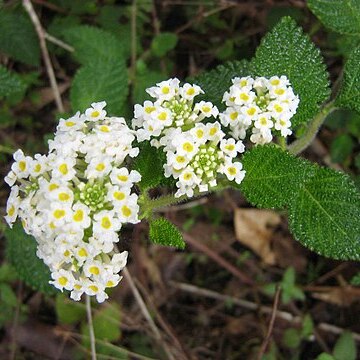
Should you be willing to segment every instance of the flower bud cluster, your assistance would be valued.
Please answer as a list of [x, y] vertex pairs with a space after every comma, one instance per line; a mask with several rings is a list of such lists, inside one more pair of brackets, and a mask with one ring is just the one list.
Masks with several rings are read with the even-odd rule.
[[219, 174], [225, 175], [230, 181], [234, 181], [239, 184], [245, 175], [240, 162], [234, 161], [237, 155], [245, 150], [243, 143], [232, 138], [226, 139], [219, 122], [215, 120], [219, 113], [217, 107], [210, 102], [201, 101], [195, 102], [195, 96], [205, 93], [199, 86], [187, 83], [180, 87], [180, 80], [174, 78], [160, 83], [146, 90], [156, 101], [145, 101], [143, 105], [135, 105], [132, 125], [136, 129], [138, 141], [151, 140], [151, 144], [156, 147], [162, 147], [168, 160], [164, 166], [165, 176], [177, 179], [177, 187], [176, 198], [185, 195], [192, 197], [195, 191], [204, 192], [217, 185], [217, 178]]
[[232, 136], [237, 139], [245, 139], [248, 130], [251, 130], [250, 142], [263, 145], [272, 141], [274, 134], [285, 138], [292, 134], [290, 120], [296, 112], [299, 102], [299, 98], [294, 93], [290, 83], [286, 76], [274, 76], [269, 79], [262, 77], [253, 78], [249, 76], [245, 77], [232, 79], [233, 84], [228, 91], [224, 93], [223, 100], [227, 107], [225, 111], [219, 115], [222, 125], [230, 127]]
[[129, 171], [124, 163], [126, 156], [137, 157], [139, 150], [131, 145], [135, 139], [134, 132], [128, 128], [123, 118], [106, 116], [105, 102], [95, 103], [81, 115], [79, 111], [70, 119], [60, 119], [54, 139], [49, 141], [49, 151], [47, 155], [36, 154], [34, 158], [24, 155], [21, 149], [15, 152], [13, 165], [5, 180], [12, 188], [7, 204], [6, 220], [11, 227], [19, 216], [26, 232], [36, 238], [38, 245], [37, 254], [51, 270], [52, 283], [58, 289], [71, 291], [70, 297], [75, 300], [79, 300], [83, 293], [96, 297], [97, 301], [102, 303], [108, 296], [104, 289], [116, 286], [122, 278], [118, 274], [126, 264], [128, 252], [117, 253], [115, 243], [119, 241], [118, 233], [124, 223], [138, 223], [138, 197], [133, 191], [133, 185], [141, 180], [141, 175], [136, 171]]

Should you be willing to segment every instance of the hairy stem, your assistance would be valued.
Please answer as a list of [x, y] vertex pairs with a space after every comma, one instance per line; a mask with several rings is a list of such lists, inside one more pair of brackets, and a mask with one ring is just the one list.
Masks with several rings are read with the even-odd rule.
[[321, 111], [317, 114], [309, 124], [303, 136], [298, 139], [288, 146], [289, 152], [295, 155], [299, 154], [303, 151], [311, 144], [315, 137], [320, 127], [323, 123], [328, 115], [337, 109], [334, 104], [334, 101], [331, 101], [323, 107]]
[[93, 325], [92, 315], [91, 304], [91, 300], [89, 295], [86, 295], [86, 306], [87, 316], [89, 328], [89, 332], [91, 348], [91, 356], [92, 360], [96, 360], [97, 358], [96, 354], [95, 341], [95, 337]]

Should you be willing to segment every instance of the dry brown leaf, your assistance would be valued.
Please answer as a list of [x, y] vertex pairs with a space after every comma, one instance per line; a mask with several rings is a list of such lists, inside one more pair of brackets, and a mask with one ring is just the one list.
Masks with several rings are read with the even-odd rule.
[[337, 287], [317, 286], [318, 287], [313, 287], [312, 296], [315, 298], [323, 301], [329, 303], [344, 307], [347, 307], [351, 305], [355, 302], [360, 300], [360, 289], [352, 286]]
[[273, 235], [273, 228], [281, 223], [281, 217], [273, 211], [253, 209], [241, 209], [239, 208], [235, 210], [234, 217], [235, 231], [236, 237], [240, 242], [248, 247], [261, 257], [261, 258], [266, 264], [273, 265], [275, 264], [275, 254], [271, 248], [271, 239]]

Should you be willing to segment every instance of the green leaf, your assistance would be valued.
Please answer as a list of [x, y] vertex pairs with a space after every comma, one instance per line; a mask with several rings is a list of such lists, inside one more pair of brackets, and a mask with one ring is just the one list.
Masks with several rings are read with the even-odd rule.
[[285, 331], [283, 337], [283, 344], [289, 348], [294, 349], [296, 348], [300, 345], [301, 341], [302, 340], [301, 335], [298, 330], [294, 328], [290, 328]]
[[317, 356], [315, 360], [337, 360], [331, 355], [326, 353], [322, 353], [318, 356]]
[[252, 62], [256, 75], [268, 77], [286, 75], [290, 81], [295, 93], [300, 97], [300, 103], [296, 113], [291, 120], [294, 127], [311, 119], [318, 113], [320, 105], [324, 103], [328, 98], [330, 94], [328, 74], [319, 50], [314, 45], [309, 38], [295, 22], [289, 17], [284, 17], [263, 39], [256, 52], [256, 55]]
[[245, 153], [242, 159], [243, 166], [246, 171], [246, 175], [239, 187], [249, 202], [256, 206], [266, 208], [283, 208], [299, 189], [304, 178], [308, 176], [312, 169], [307, 166], [305, 161], [295, 157], [284, 151], [274, 145], [268, 145], [264, 146], [258, 146], [253, 148]]
[[40, 52], [39, 41], [33, 25], [30, 20], [29, 17], [19, 12], [12, 12], [4, 10], [0, 10], [0, 52], [3, 52], [14, 59], [29, 65], [38, 66], [40, 62]]
[[[118, 60], [122, 60], [124, 58], [123, 54], [125, 49], [125, 45], [113, 35], [113, 34], [99, 28], [85, 25], [79, 25], [64, 31], [64, 36], [66, 41], [75, 48], [74, 57], [82, 64], [87, 64], [95, 62], [106, 62]], [[96, 77], [100, 74], [93, 74]]]
[[105, 100], [108, 103], [106, 109], [109, 114], [114, 115], [120, 115], [128, 93], [128, 82], [126, 66], [123, 60], [119, 59], [118, 61], [100, 62], [89, 63], [89, 64], [79, 69], [74, 78], [70, 93], [71, 104], [74, 111], [78, 110], [83, 111], [93, 102]]
[[47, 294], [55, 294], [57, 290], [48, 283], [51, 279], [49, 268], [43, 263], [43, 261], [36, 256], [36, 250], [37, 246], [36, 241], [32, 236], [26, 235], [20, 224], [15, 224], [13, 229], [8, 228], [5, 232], [5, 236], [7, 240], [6, 253], [7, 258], [12, 265], [13, 265], [19, 276], [26, 284], [35, 289]]
[[[16, 307], [17, 301], [17, 296], [9, 285], [5, 283], [0, 283], [0, 291], [1, 303], [5, 303], [7, 305], [11, 307]], [[4, 305], [2, 304], [1, 304], [2, 306]]]
[[360, 195], [355, 185], [347, 175], [330, 169], [318, 167], [314, 165], [314, 176], [305, 181], [297, 193], [292, 197], [289, 208], [289, 214], [290, 228], [297, 240], [310, 249], [322, 255], [337, 259], [343, 259], [360, 260]]
[[164, 176], [163, 162], [161, 158], [160, 150], [153, 147], [147, 141], [140, 144], [139, 145], [140, 150], [139, 154], [136, 158], [133, 165], [134, 169], [140, 173], [142, 177], [140, 183], [138, 183], [139, 188], [143, 191], [147, 189], [155, 187], [161, 183]]
[[360, 69], [359, 65], [360, 61], [360, 47], [356, 47], [350, 55], [345, 65], [344, 70], [343, 81], [340, 90], [339, 94], [336, 100], [336, 105], [345, 107], [345, 108], [359, 112], [360, 112]]
[[11, 265], [7, 263], [3, 263], [0, 267], [0, 282], [11, 282], [17, 279], [17, 275], [15, 270]]
[[345, 162], [348, 157], [352, 154], [352, 151], [355, 145], [353, 140], [352, 137], [347, 134], [343, 134], [338, 136], [332, 141], [330, 150], [331, 158], [332, 162], [337, 163], [341, 163]]
[[86, 310], [84, 304], [70, 300], [66, 295], [59, 293], [56, 297], [55, 306], [56, 314], [58, 321], [62, 324], [75, 324], [85, 318], [86, 318]]
[[2, 97], [9, 96], [20, 91], [24, 90], [25, 86], [23, 83], [17, 75], [8, 71], [4, 66], [0, 65], [0, 98]]
[[357, 353], [356, 344], [353, 338], [351, 333], [347, 331], [345, 331], [336, 342], [333, 352], [333, 354], [336, 360], [356, 360], [357, 356]]
[[173, 33], [164, 32], [155, 36], [151, 44], [151, 49], [153, 54], [158, 57], [161, 57], [165, 55], [171, 50], [175, 48], [177, 43], [178, 39], [177, 35]]
[[150, 222], [149, 237], [153, 243], [162, 245], [167, 246], [171, 246], [183, 249], [185, 248], [185, 243], [183, 239], [182, 235], [177, 227], [173, 224], [164, 218], [159, 218]]
[[188, 80], [200, 86], [204, 90], [206, 99], [212, 102], [220, 108], [224, 108], [224, 105], [222, 105], [222, 99], [224, 94], [229, 88], [232, 84], [231, 80], [236, 77], [248, 76], [252, 74], [250, 65], [248, 61], [244, 60], [240, 61], [236, 61], [228, 62], [223, 65], [219, 65], [214, 69], [208, 72], [205, 72], [193, 78]]
[[308, 5], [310, 9], [319, 19], [325, 26], [332, 30], [343, 34], [360, 35], [360, 2], [357, 0], [308, 0]]
[[360, 286], [360, 272], [359, 272], [351, 278], [350, 283], [351, 285], [356, 286]]
[[308, 314], [307, 313], [303, 319], [301, 333], [302, 337], [307, 338], [311, 336], [313, 334], [314, 330], [314, 323], [310, 315]]

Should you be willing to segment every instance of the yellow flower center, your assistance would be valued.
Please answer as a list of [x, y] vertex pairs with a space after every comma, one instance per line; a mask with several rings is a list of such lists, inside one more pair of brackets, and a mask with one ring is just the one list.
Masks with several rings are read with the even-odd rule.
[[128, 176], [124, 175], [119, 175], [117, 176], [118, 180], [125, 182], [128, 180]]
[[60, 219], [65, 216], [65, 211], [60, 209], [58, 209], [54, 211], [53, 214], [56, 219]]
[[80, 209], [78, 210], [77, 210], [73, 216], [73, 220], [77, 222], [81, 222], [83, 220], [84, 216], [84, 212]]
[[235, 167], [230, 167], [229, 166], [228, 171], [230, 175], [235, 175], [236, 173], [237, 172]]
[[66, 286], [67, 282], [68, 284], [68, 279], [66, 277], [62, 276], [63, 277], [59, 277], [58, 281], [61, 286]]
[[99, 111], [96, 110], [92, 112], [91, 115], [94, 119], [95, 118], [99, 116], [100, 115]]
[[64, 175], [66, 175], [68, 173], [68, 169], [67, 164], [61, 164], [58, 169], [59, 169], [60, 172]]
[[105, 164], [103, 163], [99, 163], [96, 167], [95, 169], [100, 172], [104, 170], [105, 168]]
[[131, 214], [132, 213], [130, 208], [125, 205], [121, 208], [122, 213], [125, 217], [129, 217]]
[[94, 275], [99, 275], [100, 271], [98, 267], [96, 266], [92, 266], [89, 268], [89, 272]]
[[19, 164], [19, 168], [21, 171], [25, 171], [26, 169], [26, 162], [24, 161], [20, 161]]
[[60, 201], [68, 201], [70, 199], [70, 195], [67, 193], [62, 192], [64, 193], [59, 193], [58, 197]]
[[185, 142], [183, 145], [183, 149], [187, 152], [192, 152], [194, 148], [194, 146], [189, 142]]
[[112, 224], [109, 218], [110, 217], [103, 217], [101, 222], [101, 226], [105, 229], [109, 229], [110, 228]]
[[113, 195], [115, 199], [120, 201], [124, 199], [125, 198], [125, 194], [122, 192], [115, 191]]

